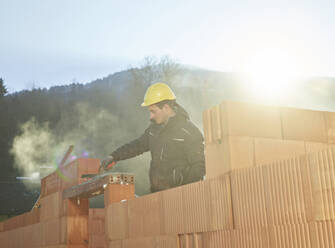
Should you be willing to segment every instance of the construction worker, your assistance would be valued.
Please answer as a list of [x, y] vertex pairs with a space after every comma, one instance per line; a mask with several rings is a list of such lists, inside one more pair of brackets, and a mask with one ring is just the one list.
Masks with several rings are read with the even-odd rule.
[[113, 165], [118, 161], [134, 157], [148, 151], [151, 151], [151, 163], [149, 173], [151, 188], [151, 192], [154, 192], [189, 183], [201, 180], [205, 174], [204, 148], [203, 137], [198, 128], [191, 122], [188, 114], [176, 101], [176, 96], [167, 84], [161, 83], [155, 83], [148, 88], [144, 97], [143, 107], [147, 107], [150, 112], [150, 121], [152, 122], [140, 137], [127, 144], [124, 145], [112, 152], [108, 158], [102, 161], [101, 166], [105, 169]]

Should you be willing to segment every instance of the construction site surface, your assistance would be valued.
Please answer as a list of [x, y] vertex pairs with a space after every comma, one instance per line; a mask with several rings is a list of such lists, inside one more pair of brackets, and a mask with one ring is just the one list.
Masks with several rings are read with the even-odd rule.
[[[80, 177], [84, 174], [98, 173], [100, 160], [91, 158], [80, 158], [42, 179], [39, 205], [30, 212], [14, 217], [0, 223], [0, 247], [7, 248], [139, 248], [197, 248], [246, 247], [250, 248], [285, 247], [289, 248], [302, 247], [335, 247], [335, 113], [292, 108], [268, 106], [236, 102], [224, 102], [204, 112], [203, 119], [205, 140], [206, 180], [135, 198], [134, 175], [119, 173], [107, 174], [100, 178], [88, 180]], [[105, 209], [89, 209], [89, 198], [104, 193]]]

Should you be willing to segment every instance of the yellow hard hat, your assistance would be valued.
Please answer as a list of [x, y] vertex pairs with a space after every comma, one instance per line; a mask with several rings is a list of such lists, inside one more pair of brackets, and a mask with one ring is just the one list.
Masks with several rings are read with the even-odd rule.
[[147, 90], [144, 97], [144, 102], [140, 105], [143, 106], [149, 106], [156, 103], [166, 100], [175, 100], [176, 98], [175, 94], [173, 92], [168, 85], [164, 83], [159, 82], [150, 86]]

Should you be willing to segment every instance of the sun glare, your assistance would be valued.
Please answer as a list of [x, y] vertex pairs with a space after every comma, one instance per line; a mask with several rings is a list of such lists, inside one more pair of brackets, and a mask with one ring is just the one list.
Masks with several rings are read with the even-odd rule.
[[248, 90], [252, 97], [262, 100], [274, 101], [282, 99], [294, 88], [296, 82], [295, 82], [300, 72], [299, 69], [299, 64], [296, 58], [295, 58], [286, 52], [279, 49], [265, 49], [254, 53], [247, 57], [243, 66], [244, 79], [247, 84]]

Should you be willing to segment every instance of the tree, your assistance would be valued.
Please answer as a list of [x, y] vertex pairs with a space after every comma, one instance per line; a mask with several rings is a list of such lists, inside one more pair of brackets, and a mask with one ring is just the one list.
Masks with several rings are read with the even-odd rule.
[[174, 83], [175, 78], [180, 74], [181, 70], [181, 65], [176, 62], [168, 56], [164, 56], [159, 59], [155, 57], [148, 57], [144, 58], [143, 64], [138, 68], [132, 68], [130, 72], [131, 72], [132, 77], [135, 82], [140, 83], [146, 88], [151, 84], [159, 81], [167, 83], [170, 85]]
[[1, 77], [0, 79], [0, 97], [2, 97], [8, 93], [7, 89], [4, 84], [4, 81]]

